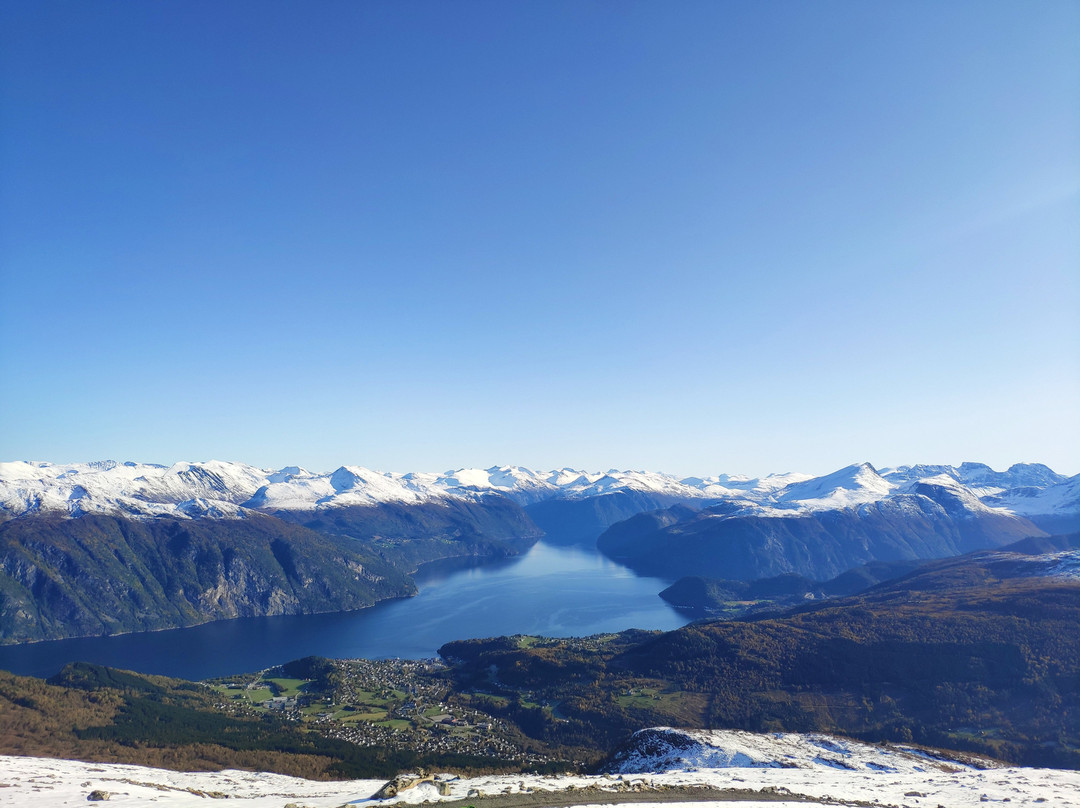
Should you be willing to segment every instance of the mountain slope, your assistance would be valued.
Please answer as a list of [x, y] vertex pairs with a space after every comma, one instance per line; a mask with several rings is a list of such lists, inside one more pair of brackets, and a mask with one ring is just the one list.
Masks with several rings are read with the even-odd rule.
[[[726, 503], [689, 515], [680, 512], [678, 520], [639, 517], [611, 528], [596, 541], [600, 551], [642, 573], [677, 578], [688, 575], [751, 580], [792, 573], [823, 581], [867, 562], [948, 557], [982, 547], [1002, 545], [1026, 536], [1046, 535], [1024, 518], [987, 508], [976, 499], [969, 509], [946, 487], [921, 484], [917, 494], [895, 494], [885, 499], [866, 501], [856, 507], [762, 513], [757, 507], [745, 508]], [[820, 503], [821, 488], [811, 491]]]
[[611, 774], [637, 774], [657, 771], [736, 768], [740, 769], [829, 768], [835, 770], [888, 772], [893, 774], [924, 772], [929, 758], [934, 758], [958, 772], [965, 770], [981, 771], [1000, 767], [999, 763], [989, 759], [943, 752], [863, 743], [828, 735], [780, 733], [766, 735], [737, 730], [700, 730], [654, 727], [638, 731], [614, 752], [600, 771]]
[[369, 505], [340, 506], [315, 510], [280, 510], [273, 514], [281, 520], [296, 523], [323, 534], [360, 540], [386, 561], [403, 570], [413, 573], [420, 564], [439, 559], [471, 556], [499, 558], [516, 555], [531, 547], [544, 533], [514, 501], [500, 495], [488, 495], [476, 500], [448, 498], [422, 503], [387, 502]]
[[910, 573], [924, 562], [916, 560], [874, 562], [851, 569], [828, 581], [815, 581], [794, 573], [750, 581], [689, 576], [682, 578], [658, 594], [677, 608], [687, 609], [700, 616], [711, 615], [740, 616], [778, 612], [813, 600], [857, 594], [879, 583]]
[[170, 628], [235, 617], [339, 611], [366, 607], [379, 600], [415, 593], [412, 581], [355, 540], [337, 539], [269, 517], [259, 515], [240, 520], [131, 520], [107, 516], [88, 516], [77, 519], [42, 518], [13, 520], [0, 525], [0, 643]]
[[647, 512], [656, 512], [678, 502], [692, 502], [696, 500], [676, 498], [663, 494], [649, 493], [632, 490], [625, 490], [584, 498], [566, 498], [548, 499], [525, 507], [530, 518], [547, 534], [547, 539], [550, 543], [595, 545], [597, 538], [608, 528], [622, 521]]

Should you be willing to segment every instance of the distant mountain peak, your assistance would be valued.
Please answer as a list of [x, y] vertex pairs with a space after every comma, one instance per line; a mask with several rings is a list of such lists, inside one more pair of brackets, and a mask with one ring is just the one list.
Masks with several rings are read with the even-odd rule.
[[169, 466], [109, 460], [75, 464], [22, 461], [0, 462], [0, 519], [43, 512], [77, 516], [87, 513], [116, 513], [130, 516], [192, 518], [241, 518], [245, 511], [315, 510], [386, 503], [416, 504], [444, 499], [474, 500], [479, 497], [504, 496], [524, 506], [550, 499], [587, 499], [625, 491], [664, 496], [668, 502], [738, 503], [740, 513], [770, 516], [858, 507], [913, 492], [920, 482], [946, 490], [970, 509], [989, 508], [1027, 514], [1069, 514], [1080, 509], [1077, 477], [1070, 480], [1039, 463], [1018, 463], [1001, 473], [982, 463], [965, 462], [960, 466], [918, 465], [879, 470], [869, 462], [858, 462], [818, 477], [792, 472], [759, 478], [731, 474], [679, 478], [658, 472], [613, 470], [592, 472], [566, 467], [546, 472], [513, 465], [457, 469], [440, 474], [427, 472], [391, 473], [345, 464], [329, 473], [314, 473], [294, 464], [273, 471], [229, 461], [179, 462]]
[[790, 485], [777, 495], [778, 502], [797, 504], [811, 510], [818, 510], [850, 507], [886, 498], [897, 486], [884, 479], [870, 463], [864, 462], [848, 466], [826, 475]]

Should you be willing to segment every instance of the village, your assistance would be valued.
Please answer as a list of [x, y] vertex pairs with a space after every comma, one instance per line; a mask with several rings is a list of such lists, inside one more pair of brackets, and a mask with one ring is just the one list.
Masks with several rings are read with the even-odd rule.
[[314, 732], [362, 746], [412, 750], [418, 753], [472, 755], [536, 765], [551, 762], [549, 757], [524, 748], [520, 732], [504, 720], [446, 700], [448, 689], [435, 674], [445, 667], [441, 660], [375, 660], [357, 659], [326, 661], [334, 667], [327, 681], [286, 677], [280, 668], [206, 683], [225, 697], [221, 706], [236, 712], [275, 715], [285, 720], [299, 722]]

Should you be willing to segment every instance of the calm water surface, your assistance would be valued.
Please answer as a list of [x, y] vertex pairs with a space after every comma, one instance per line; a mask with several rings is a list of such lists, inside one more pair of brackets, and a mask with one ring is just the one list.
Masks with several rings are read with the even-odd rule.
[[688, 622], [657, 595], [670, 582], [638, 576], [592, 550], [539, 543], [521, 557], [479, 565], [454, 560], [428, 565], [415, 577], [421, 592], [416, 597], [386, 602], [362, 611], [325, 615], [249, 618], [217, 622], [192, 628], [100, 638], [83, 638], [0, 648], [0, 668], [26, 675], [50, 676], [70, 661], [88, 661], [136, 671], [197, 679], [258, 670], [311, 654], [335, 658], [423, 658], [435, 656], [438, 648], [450, 640], [516, 634], [579, 636], [634, 628], [671, 630]]

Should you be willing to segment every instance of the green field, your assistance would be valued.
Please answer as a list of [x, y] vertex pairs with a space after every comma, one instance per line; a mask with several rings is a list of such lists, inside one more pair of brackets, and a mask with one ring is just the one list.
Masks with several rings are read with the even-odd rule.
[[262, 681], [275, 684], [278, 690], [278, 695], [288, 697], [294, 697], [302, 692], [307, 683], [306, 681], [301, 679], [281, 678], [269, 678]]

